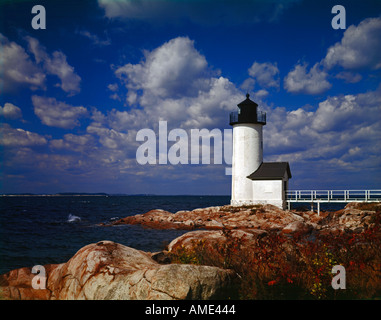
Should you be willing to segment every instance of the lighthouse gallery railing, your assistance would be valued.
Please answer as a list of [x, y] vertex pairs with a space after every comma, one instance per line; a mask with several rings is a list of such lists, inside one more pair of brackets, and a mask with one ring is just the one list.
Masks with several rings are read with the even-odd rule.
[[288, 202], [365, 202], [381, 202], [381, 190], [288, 190], [286, 194]]
[[[230, 115], [230, 123], [245, 122], [241, 115], [237, 112], [231, 112]], [[257, 116], [254, 122], [261, 123], [266, 123], [266, 114], [265, 112], [257, 111]], [[249, 119], [248, 118], [249, 122], [253, 122], [253, 119]]]

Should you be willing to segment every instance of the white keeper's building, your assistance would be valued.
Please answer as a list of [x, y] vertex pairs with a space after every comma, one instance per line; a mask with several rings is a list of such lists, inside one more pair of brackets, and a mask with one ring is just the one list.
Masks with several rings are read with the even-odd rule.
[[230, 124], [233, 128], [233, 145], [231, 205], [235, 206], [259, 204], [271, 204], [286, 209], [286, 192], [288, 188], [288, 181], [291, 177], [290, 167], [288, 162], [263, 162], [263, 126], [266, 125], [266, 113], [258, 111], [256, 103], [249, 99], [248, 93], [245, 100], [238, 104], [238, 112], [232, 112], [230, 115]]

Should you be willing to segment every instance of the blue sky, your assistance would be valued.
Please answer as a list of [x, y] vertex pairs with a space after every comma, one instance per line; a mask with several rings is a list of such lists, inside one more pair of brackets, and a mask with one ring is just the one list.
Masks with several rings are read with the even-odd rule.
[[[155, 0], [23, 1], [0, 1], [0, 107], [1, 193], [101, 192], [135, 194], [230, 194], [230, 176], [225, 175], [226, 164], [139, 165], [136, 160], [136, 150], [143, 143], [135, 140], [138, 131], [145, 128], [157, 131], [159, 121], [167, 121], [169, 130], [179, 127], [189, 133], [193, 129], [229, 129], [228, 116], [244, 98], [247, 91], [267, 115], [267, 124], [264, 128], [264, 161], [289, 161], [293, 176], [289, 186], [294, 189], [381, 189], [381, 1], [316, 1], [296, 0], [196, 1]], [[31, 9], [36, 3], [46, 8], [46, 29], [33, 30]], [[346, 11], [346, 29], [333, 29], [331, 8], [337, 4], [343, 5]]]

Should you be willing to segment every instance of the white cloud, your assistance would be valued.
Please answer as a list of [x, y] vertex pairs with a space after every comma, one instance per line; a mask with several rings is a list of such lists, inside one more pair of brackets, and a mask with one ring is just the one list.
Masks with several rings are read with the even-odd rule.
[[47, 53], [45, 48], [40, 44], [38, 40], [32, 37], [28, 36], [26, 39], [29, 45], [29, 49], [33, 54], [37, 63], [42, 65], [44, 69], [48, 74], [55, 75], [60, 79], [61, 83], [57, 84], [62, 90], [72, 95], [80, 92], [80, 85], [81, 79], [75, 72], [74, 68], [68, 64], [66, 55], [59, 51], [55, 51], [50, 55]]
[[45, 75], [41, 68], [36, 65], [22, 47], [14, 42], [10, 41], [0, 33], [0, 52], [1, 50], [0, 63], [2, 66], [2, 77], [0, 77], [0, 87], [3, 92], [11, 92], [20, 86], [29, 86], [32, 90], [39, 89], [43, 89], [45, 86]]
[[279, 88], [279, 70], [277, 66], [277, 63], [262, 63], [254, 62], [252, 66], [249, 68], [248, 72], [249, 74], [255, 81], [257, 83], [262, 87], [267, 88], [272, 87]]
[[213, 72], [209, 67], [205, 57], [196, 50], [193, 41], [186, 37], [178, 37], [167, 42], [150, 52], [145, 52], [145, 58], [140, 64], [127, 64], [116, 69], [115, 73], [128, 90], [126, 98], [131, 105], [139, 104], [143, 109], [134, 109], [128, 113], [133, 120], [130, 124], [135, 128], [139, 125], [157, 125], [159, 120], [168, 121], [170, 126], [189, 128], [194, 128], [226, 125], [227, 121], [226, 113], [223, 119], [221, 111], [234, 109], [238, 99], [242, 99], [242, 95], [229, 80], [221, 76], [216, 77], [217, 72]]
[[57, 101], [55, 98], [50, 98], [33, 95], [32, 100], [35, 114], [40, 118], [43, 124], [50, 126], [63, 128], [68, 129], [72, 129], [77, 126], [79, 126], [79, 118], [87, 115], [88, 113], [87, 109], [82, 106], [75, 107], [62, 102]]
[[66, 56], [62, 52], [56, 51], [52, 53], [52, 57], [45, 60], [45, 67], [48, 73], [55, 75], [61, 80], [61, 84], [57, 85], [64, 91], [73, 94], [80, 92], [80, 84], [81, 78], [74, 72], [74, 68], [68, 64], [66, 60]]
[[119, 87], [117, 83], [113, 83], [115, 84], [110, 84], [106, 87], [111, 91], [114, 92], [118, 91]]
[[[358, 26], [351, 25], [345, 32], [341, 40], [329, 48], [326, 55], [320, 62], [315, 64], [307, 73], [307, 63], [298, 64], [288, 74], [284, 79], [284, 88], [289, 92], [293, 93], [316, 94], [321, 94], [332, 87], [328, 80], [328, 71], [337, 66], [339, 66], [347, 70], [359, 70], [364, 69], [373, 70], [377, 70], [381, 68], [381, 18], [367, 18], [361, 22]], [[334, 78], [341, 79], [348, 83], [356, 83], [362, 80], [362, 75], [358, 73], [346, 71], [341, 71]]]
[[327, 81], [328, 74], [324, 70], [320, 70], [319, 64], [317, 62], [307, 73], [307, 64], [305, 63], [303, 64], [297, 64], [292, 71], [291, 70], [284, 79], [284, 87], [288, 92], [295, 93], [313, 94], [318, 94], [322, 93], [331, 88], [332, 85]]
[[107, 46], [111, 44], [111, 40], [108, 37], [104, 40], [103, 40], [98, 36], [86, 30], [80, 30], [82, 31], [77, 31], [78, 34], [84, 37], [89, 39], [94, 45], [99, 46]]
[[20, 108], [16, 106], [11, 103], [5, 103], [3, 108], [0, 105], [0, 116], [2, 116], [7, 119], [17, 119], [22, 118], [22, 112]]
[[124, 132], [116, 131], [118, 130], [108, 128], [98, 123], [92, 123], [86, 129], [88, 133], [99, 136], [99, 142], [105, 147], [109, 149], [122, 150], [128, 148], [131, 142], [135, 141], [135, 135], [129, 134]]
[[322, 61], [325, 66], [329, 69], [337, 65], [341, 66], [346, 69], [355, 69], [366, 68], [375, 70], [381, 68], [381, 18], [369, 18], [364, 20], [357, 26], [351, 25], [344, 33], [342, 40], [329, 48], [326, 56]]
[[347, 72], [343, 71], [343, 72], [338, 73], [335, 77], [339, 79], [343, 79], [346, 83], [356, 83], [362, 80], [362, 76], [361, 75], [357, 73]]
[[11, 147], [16, 147], [37, 146], [46, 145], [47, 141], [44, 137], [36, 133], [25, 130], [19, 128], [15, 129], [8, 124], [4, 123], [0, 129], [0, 144], [4, 146]]
[[51, 147], [51, 148], [61, 150], [59, 149], [63, 149], [83, 153], [88, 152], [91, 150], [96, 150], [97, 148], [95, 143], [95, 139], [92, 135], [88, 134], [82, 135], [75, 135], [70, 133], [64, 135], [63, 139], [54, 139], [49, 142]]
[[75, 72], [73, 67], [68, 64], [66, 55], [59, 51], [56, 51], [49, 55], [44, 47], [40, 44], [38, 40], [29, 36], [25, 38], [28, 43], [29, 51], [34, 55], [34, 62], [23, 47], [14, 42], [10, 41], [0, 33], [0, 49], [2, 53], [0, 60], [1, 64], [4, 66], [3, 75], [0, 79], [0, 86], [4, 92], [10, 92], [14, 91], [20, 86], [27, 86], [33, 90], [41, 89], [46, 90], [46, 75], [56, 75], [61, 81], [56, 85], [71, 95], [78, 93], [80, 90], [80, 83], [81, 79]]
[[[381, 163], [381, 143], [379, 138], [381, 134], [381, 125], [378, 120], [381, 109], [381, 86], [375, 91], [354, 95], [332, 96], [319, 103], [317, 111], [308, 111], [302, 108], [287, 112], [284, 108], [277, 108], [268, 112], [268, 122], [264, 130], [264, 137], [265, 159], [273, 161], [290, 161], [291, 164], [301, 176], [301, 180], [296, 183], [307, 183], [309, 175], [315, 177], [317, 183], [324, 185], [333, 176], [338, 177], [339, 171], [355, 173], [368, 170], [376, 173]], [[317, 171], [318, 177], [312, 173]], [[333, 170], [336, 174], [332, 175]]]
[[347, 96], [331, 97], [320, 103], [310, 126], [318, 132], [331, 131], [340, 131], [344, 128], [355, 126], [357, 122], [363, 122], [365, 118], [375, 116], [376, 109], [371, 108], [369, 109], [359, 105], [356, 96], [352, 95], [345, 95]]
[[179, 37], [169, 41], [158, 48], [151, 52], [146, 52], [145, 59], [141, 64], [132, 65], [128, 64], [117, 69], [115, 73], [120, 79], [125, 80], [127, 88], [132, 89], [139, 88], [150, 91], [154, 95], [161, 98], [173, 97], [192, 96], [198, 94], [198, 90], [204, 86], [208, 87], [207, 70], [207, 60], [194, 47], [194, 42], [185, 37]]
[[[227, 127], [229, 110], [236, 110], [237, 103], [244, 99], [244, 95], [227, 79], [221, 76], [213, 76], [218, 73], [210, 70], [206, 58], [195, 49], [194, 42], [187, 38], [179, 37], [169, 41], [154, 50], [145, 52], [144, 59], [138, 64], [127, 64], [115, 69], [115, 74], [121, 83], [108, 85], [108, 89], [121, 95], [124, 86], [127, 90], [126, 99], [132, 99], [135, 94], [134, 103], [128, 110], [122, 111], [114, 109], [104, 112], [94, 108], [91, 117], [93, 121], [86, 129], [87, 134], [96, 138], [98, 143], [97, 156], [97, 162], [107, 167], [112, 166], [113, 170], [119, 167], [119, 172], [134, 174], [142, 171], [146, 177], [151, 171], [154, 175], [165, 173], [169, 180], [178, 175], [184, 177], [184, 167], [180, 166], [167, 168], [158, 167], [152, 168], [142, 167], [136, 168], [136, 150], [141, 143], [136, 141], [136, 134], [141, 129], [147, 128], [152, 129], [157, 133], [160, 119], [168, 122], [168, 133], [171, 129], [178, 128], [185, 129], [189, 135], [191, 129], [214, 128]], [[65, 138], [54, 142], [54, 146], [58, 148], [68, 145]]]

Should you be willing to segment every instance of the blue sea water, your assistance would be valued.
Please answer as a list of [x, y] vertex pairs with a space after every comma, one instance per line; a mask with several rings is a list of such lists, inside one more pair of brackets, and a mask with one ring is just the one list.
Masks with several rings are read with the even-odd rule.
[[83, 246], [103, 240], [109, 240], [141, 250], [153, 252], [162, 250], [166, 244], [188, 231], [176, 230], [162, 230], [146, 229], [137, 225], [122, 225], [111, 227], [102, 227], [97, 225], [102, 222], [106, 223], [127, 216], [148, 212], [153, 209], [161, 209], [174, 212], [227, 204], [231, 201], [229, 196], [5, 196], [0, 198], [0, 275], [16, 268], [55, 263], [62, 263], [67, 261]]
[[228, 204], [231, 199], [226, 196], [6, 196], [0, 198], [0, 275], [16, 268], [53, 263], [62, 263], [70, 259], [79, 249], [88, 244], [104, 240], [109, 240], [141, 250], [153, 252], [161, 250], [171, 241], [186, 232], [181, 230], [162, 230], [146, 229], [140, 226], [124, 225], [109, 227], [102, 227], [97, 224], [132, 215], [144, 213], [154, 209], [161, 209], [173, 212], [181, 210], [192, 210], [196, 208]]

